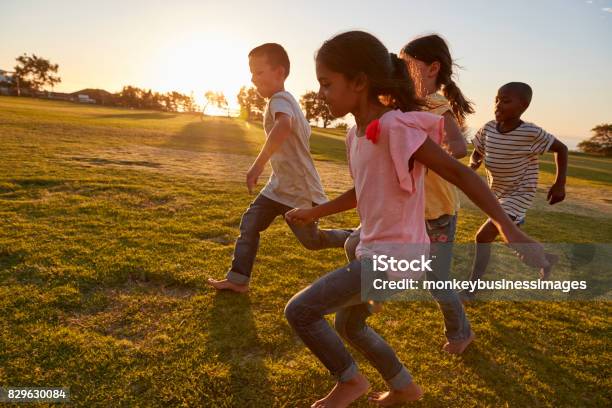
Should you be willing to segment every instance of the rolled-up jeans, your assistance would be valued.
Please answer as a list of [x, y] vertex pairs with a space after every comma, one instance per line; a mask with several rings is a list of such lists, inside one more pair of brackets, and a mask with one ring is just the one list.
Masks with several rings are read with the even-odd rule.
[[[426, 221], [427, 232], [431, 241], [430, 248], [431, 255], [437, 255], [431, 259], [432, 271], [427, 271], [426, 279], [436, 281], [446, 281], [450, 279], [453, 245], [456, 231], [457, 215], [444, 215], [436, 219]], [[444, 317], [445, 335], [450, 342], [462, 341], [470, 336], [471, 328], [462, 304], [456, 291], [449, 289], [433, 289], [429, 291], [437, 302]], [[344, 248], [349, 261], [355, 258], [355, 251], [359, 242], [360, 228], [356, 228], [346, 240]]]
[[[259, 194], [242, 216], [240, 227], [240, 234], [236, 242], [231, 267], [226, 276], [229, 281], [239, 284], [245, 284], [249, 282], [260, 239], [260, 233], [268, 228], [277, 216], [284, 214], [293, 208]], [[304, 225], [299, 225], [288, 223], [294, 234], [305, 248], [312, 250], [318, 250], [328, 248], [342, 248], [352, 230], [336, 229], [331, 230], [319, 229], [317, 221]]]
[[[436, 257], [432, 256], [431, 271], [426, 271], [426, 279], [432, 281], [448, 281], [450, 277], [453, 249], [454, 239], [456, 231], [457, 215], [444, 215], [436, 219], [426, 221], [427, 230], [430, 240], [430, 254]], [[438, 304], [444, 318], [445, 330], [445, 335], [450, 342], [460, 341], [466, 339], [470, 336], [471, 328], [464, 309], [459, 297], [456, 291], [452, 289], [431, 289], [430, 292]]]
[[[412, 377], [387, 342], [365, 323], [370, 313], [367, 303], [361, 302], [361, 261], [354, 260], [347, 265], [325, 275], [295, 295], [286, 305], [285, 314], [291, 326], [306, 345], [325, 366], [338, 381], [345, 382], [354, 377], [358, 371], [357, 364], [344, 345], [341, 336], [366, 357], [371, 364], [376, 368], [392, 389], [401, 389], [412, 382]], [[335, 330], [329, 325], [324, 316], [335, 312]]]

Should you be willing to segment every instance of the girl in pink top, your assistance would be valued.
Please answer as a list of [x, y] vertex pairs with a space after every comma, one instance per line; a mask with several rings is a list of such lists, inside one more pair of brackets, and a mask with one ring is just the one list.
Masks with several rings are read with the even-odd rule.
[[[443, 122], [439, 116], [417, 111], [421, 108], [403, 61], [389, 52], [380, 41], [368, 33], [353, 31], [335, 36], [323, 44], [316, 55], [316, 70], [320, 88], [319, 93], [335, 117], [353, 114], [356, 124], [346, 136], [350, 170], [356, 186], [334, 200], [310, 209], [294, 209], [285, 215], [290, 222], [309, 222], [318, 218], [357, 207], [362, 227], [357, 259], [345, 266], [327, 274], [294, 296], [286, 305], [285, 314], [290, 324], [305, 344], [337, 379], [337, 384], [326, 397], [315, 402], [312, 407], [345, 407], [366, 393], [370, 385], [341, 341], [341, 336], [365, 356], [381, 374], [389, 386], [389, 391], [373, 394], [370, 401], [386, 406], [419, 399], [423, 393], [389, 345], [365, 322], [370, 313], [367, 302], [362, 301], [362, 265], [374, 255], [390, 255], [404, 259], [413, 259], [417, 247], [425, 256], [429, 242], [425, 226], [423, 181], [425, 166], [457, 186], [497, 224], [506, 242], [529, 243], [520, 247], [524, 259], [534, 266], [547, 266], [542, 247], [526, 235], [510, 220], [484, 182], [474, 172], [451, 157], [438, 146], [442, 137]], [[323, 316], [335, 312], [335, 332]]]

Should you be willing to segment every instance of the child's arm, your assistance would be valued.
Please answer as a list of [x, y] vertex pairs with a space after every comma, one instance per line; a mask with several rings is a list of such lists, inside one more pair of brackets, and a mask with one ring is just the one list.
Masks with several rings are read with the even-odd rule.
[[286, 220], [291, 223], [302, 224], [306, 224], [326, 216], [342, 212], [355, 208], [357, 204], [355, 188], [352, 188], [334, 199], [323, 204], [307, 209], [298, 209], [298, 208], [288, 211], [285, 215]]
[[490, 217], [498, 229], [503, 240], [507, 243], [531, 244], [527, 246], [521, 245], [515, 247], [525, 259], [526, 263], [536, 266], [545, 267], [549, 265], [544, 256], [544, 251], [542, 246], [520, 230], [508, 217], [487, 185], [477, 174], [447, 154], [431, 139], [427, 138], [423, 144], [416, 151], [413, 156], [417, 160], [460, 189], [482, 210]]
[[447, 152], [457, 159], [461, 159], [467, 155], [467, 144], [462, 132], [453, 114], [449, 111], [443, 114], [444, 119], [445, 137], [443, 143]]
[[482, 162], [482, 155], [475, 150], [474, 149], [471, 155], [469, 164], [471, 169], [473, 170], [477, 170], [480, 166]]
[[548, 150], [555, 153], [556, 171], [556, 178], [554, 183], [548, 192], [547, 199], [550, 205], [563, 201], [565, 197], [565, 189], [568, 158], [568, 151], [567, 146], [558, 140], [556, 138]]
[[274, 152], [278, 149], [291, 133], [291, 117], [283, 112], [276, 113], [273, 127], [265, 143], [258, 156], [247, 173], [246, 178], [246, 182], [249, 193], [252, 193], [254, 187], [257, 183], [258, 178], [264, 170], [266, 164]]

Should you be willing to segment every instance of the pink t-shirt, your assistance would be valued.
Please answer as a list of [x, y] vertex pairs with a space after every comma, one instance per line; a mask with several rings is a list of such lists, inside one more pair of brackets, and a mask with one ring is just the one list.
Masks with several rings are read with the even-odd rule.
[[439, 145], [444, 133], [443, 117], [425, 112], [403, 112], [395, 110], [387, 112], [380, 118], [378, 140], [374, 143], [365, 137], [356, 137], [356, 125], [348, 131], [346, 142], [349, 167], [355, 185], [357, 200], [357, 209], [361, 223], [360, 242], [356, 250], [357, 258], [385, 254], [400, 259], [413, 259], [423, 254], [428, 255], [429, 240], [426, 230], [424, 215], [424, 184], [425, 166], [417, 161], [409, 162], [414, 152], [423, 144], [428, 136]]

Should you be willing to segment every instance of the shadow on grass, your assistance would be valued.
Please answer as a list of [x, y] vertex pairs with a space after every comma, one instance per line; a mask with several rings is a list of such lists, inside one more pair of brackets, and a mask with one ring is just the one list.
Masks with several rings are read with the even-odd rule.
[[228, 292], [217, 292], [214, 297], [208, 318], [209, 336], [206, 348], [222, 362], [229, 367], [227, 393], [226, 401], [231, 401], [231, 406], [256, 407], [269, 407], [274, 405], [274, 399], [268, 378], [268, 370], [264, 362], [265, 352], [260, 341], [254, 319], [250, 298], [246, 295], [240, 295]]
[[217, 152], [250, 155], [256, 155], [264, 139], [263, 131], [259, 141], [254, 138], [249, 138], [247, 130], [241, 121], [227, 119], [211, 118], [207, 118], [203, 121], [193, 121], [184, 126], [179, 133], [169, 138], [161, 147], [171, 148], [192, 151]]
[[9, 248], [0, 246], [0, 278], [3, 274], [3, 272], [10, 273], [10, 269], [11, 270], [22, 263], [26, 256], [27, 252], [23, 250], [12, 250]]
[[150, 113], [136, 113], [116, 114], [112, 114], [96, 115], [97, 118], [108, 119], [126, 119], [145, 120], [158, 119], [156, 120], [165, 119], [171, 119], [176, 117], [177, 115], [158, 112], [154, 112]]
[[[499, 400], [512, 402], [510, 406], [569, 406], [601, 406], [602, 401], [596, 401], [602, 396], [589, 381], [579, 376], [585, 372], [577, 367], [575, 374], [560, 366], [551, 356], [557, 347], [543, 344], [541, 337], [507, 325], [499, 321], [492, 320], [491, 324], [494, 330], [492, 343], [497, 345], [496, 349], [484, 350], [477, 340], [463, 359], [465, 365], [471, 368], [476, 375], [486, 384], [488, 390]], [[495, 358], [495, 354], [507, 356], [523, 369], [519, 372], [510, 364], [499, 363]], [[522, 313], [529, 313], [529, 303], [520, 308]], [[483, 403], [496, 403], [493, 401], [483, 401]], [[540, 392], [533, 392], [535, 387]], [[531, 383], [528, 388], [527, 382]]]

